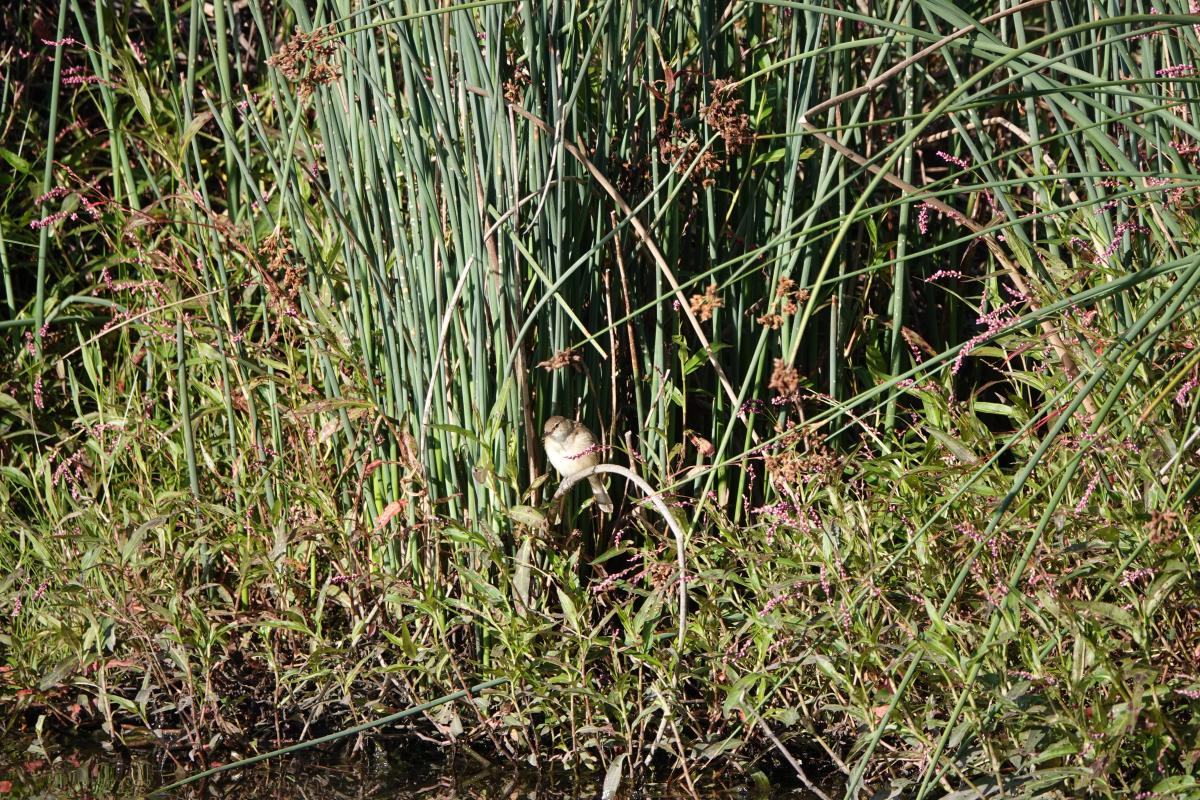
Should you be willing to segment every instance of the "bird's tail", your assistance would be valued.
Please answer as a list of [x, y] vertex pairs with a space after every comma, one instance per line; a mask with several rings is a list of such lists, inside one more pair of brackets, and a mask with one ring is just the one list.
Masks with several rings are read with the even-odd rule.
[[589, 480], [596, 504], [604, 513], [612, 513], [614, 507], [612, 501], [603, 484], [599, 478], [595, 476], [590, 476]]

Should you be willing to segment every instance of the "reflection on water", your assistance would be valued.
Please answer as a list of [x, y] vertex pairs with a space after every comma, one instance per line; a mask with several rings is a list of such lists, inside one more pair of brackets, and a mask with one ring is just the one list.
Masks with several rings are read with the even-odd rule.
[[[604, 776], [548, 775], [527, 769], [519, 771], [507, 765], [490, 767], [462, 759], [450, 765], [434, 750], [397, 749], [387, 752], [375, 744], [371, 753], [342, 758], [310, 751], [221, 774], [205, 785], [194, 784], [172, 793], [172, 798], [236, 798], [240, 800], [359, 800], [387, 798], [391, 800], [562, 800], [599, 797]], [[19, 743], [11, 740], [0, 744], [0, 800], [141, 798], [155, 789], [201, 770], [190, 764], [177, 768], [167, 752], [148, 750], [124, 754], [112, 753], [91, 742], [45, 743], [45, 751], [33, 741]], [[749, 781], [709, 783], [696, 786], [701, 797], [717, 800], [760, 796], [802, 798], [807, 795], [789, 786], [757, 791]], [[668, 783], [637, 787], [625, 786], [621, 796], [647, 799], [689, 796], [682, 785]]]

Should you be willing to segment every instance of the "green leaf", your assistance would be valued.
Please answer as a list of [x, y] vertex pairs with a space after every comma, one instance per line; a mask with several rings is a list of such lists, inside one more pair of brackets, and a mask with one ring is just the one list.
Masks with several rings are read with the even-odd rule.
[[545, 515], [538, 510], [530, 506], [524, 505], [517, 505], [509, 508], [507, 513], [510, 518], [519, 523], [535, 529], [544, 530], [548, 528], [548, 524]]
[[32, 170], [30, 162], [8, 149], [0, 147], [0, 156], [15, 170], [24, 174], [31, 174]]
[[580, 631], [578, 613], [576, 606], [567, 593], [560, 587], [556, 586], [556, 593], [565, 618], [573, 631]]
[[601, 800], [611, 800], [616, 797], [620, 787], [623, 773], [623, 769], [627, 755], [626, 753], [621, 753], [609, 764], [602, 787]]
[[1011, 406], [1005, 404], [985, 401], [974, 401], [973, 406], [974, 412], [985, 413], [1011, 417], [1015, 415], [1015, 409]]
[[1049, 745], [1039, 754], [1034, 759], [1034, 763], [1043, 763], [1047, 761], [1054, 760], [1078, 753], [1078, 745], [1068, 738], [1063, 738]]
[[187, 148], [191, 141], [206, 124], [213, 119], [213, 115], [211, 111], [204, 111], [194, 116], [185, 129], [179, 141], [178, 150], [178, 155], [181, 161], [185, 156]]
[[447, 424], [435, 423], [430, 426], [431, 428], [456, 434], [478, 444], [480, 440], [476, 434], [464, 427]]
[[1164, 794], [1175, 793], [1185, 789], [1194, 789], [1197, 785], [1197, 781], [1196, 777], [1192, 775], [1183, 774], [1181, 775], [1174, 775], [1166, 778], [1157, 783], [1153, 788], [1153, 792]]
[[532, 569], [532, 537], [527, 537], [523, 540], [516, 556], [516, 567], [513, 579], [513, 588], [520, 603], [518, 609], [522, 613], [528, 608], [529, 600], [529, 593]]
[[787, 147], [781, 147], [761, 154], [751, 163], [754, 166], [773, 163], [781, 160], [786, 156]]
[[928, 432], [932, 438], [936, 440], [952, 452], [955, 458], [966, 464], [977, 464], [979, 460], [975, 453], [971, 450], [961, 441], [935, 428], [927, 428]]

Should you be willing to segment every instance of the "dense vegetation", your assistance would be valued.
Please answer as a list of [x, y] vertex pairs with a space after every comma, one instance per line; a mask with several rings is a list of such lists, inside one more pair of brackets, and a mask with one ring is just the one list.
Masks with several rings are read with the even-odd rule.
[[[803, 767], [809, 778], [916, 795], [1001, 786], [1008, 794], [1194, 792], [1200, 734], [1200, 545], [1195, 532], [1200, 396], [1197, 9], [1182, 0], [975, 2], [510, 3], [61, 2], [2, 9], [0, 327], [0, 694], [10, 730], [98, 728], [123, 745], [168, 744], [197, 763], [359, 723], [493, 677], [509, 684], [415, 719], [412, 733], [504, 759], [594, 767], [635, 777], [655, 763], [689, 784], [705, 771]], [[681, 577], [675, 537], [635, 484], [609, 475], [616, 513], [601, 515], [578, 487], [556, 520], [539, 437], [549, 415], [577, 416], [603, 436], [606, 457], [662, 492], [685, 536]]]

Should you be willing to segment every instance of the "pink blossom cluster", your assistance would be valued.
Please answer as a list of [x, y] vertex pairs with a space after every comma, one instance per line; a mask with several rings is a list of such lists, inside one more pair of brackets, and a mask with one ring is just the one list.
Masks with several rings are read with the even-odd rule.
[[90, 437], [98, 442], [100, 446], [110, 458], [117, 454], [122, 453], [130, 447], [133, 441], [131, 437], [123, 437], [110, 450], [105, 445], [106, 433], [111, 430], [120, 433], [126, 432], [124, 423], [114, 422], [96, 424], [86, 429]]
[[1161, 69], [1155, 71], [1155, 75], [1161, 77], [1178, 77], [1189, 74], [1195, 71], [1194, 65], [1190, 64], [1183, 64], [1175, 66]]
[[[162, 282], [155, 280], [114, 282], [106, 268], [100, 275], [100, 280], [110, 292], [128, 291], [145, 295], [159, 308], [168, 304], [167, 287]], [[101, 329], [100, 334], [103, 335], [140, 316], [140, 312], [134, 308], [129, 308], [114, 314]], [[160, 321], [156, 324], [153, 320], [149, 324], [151, 329], [163, 342], [168, 343], [174, 340], [173, 325]], [[190, 323], [190, 316], [185, 315], [185, 324]]]
[[1142, 568], [1138, 569], [1129, 569], [1124, 572], [1121, 579], [1120, 584], [1127, 587], [1144, 580], [1148, 580], [1153, 578], [1157, 574], [1157, 570], [1153, 568]]
[[[24, 337], [26, 350], [31, 357], [37, 357], [37, 349], [34, 334], [30, 331], [25, 331]], [[47, 321], [42, 327], [39, 332], [39, 338], [44, 339], [48, 336], [49, 324]]]
[[1181, 407], [1185, 407], [1188, 402], [1188, 397], [1192, 390], [1200, 386], [1200, 376], [1194, 374], [1190, 379], [1184, 382], [1175, 395], [1175, 403]]
[[1102, 477], [1102, 473], [1097, 472], [1089, 482], [1082, 496], [1078, 502], [1074, 510], [1076, 514], [1082, 513], [1086, 508], [1091, 497], [1098, 485]]
[[966, 276], [959, 270], [939, 270], [923, 280], [927, 283], [933, 282], [943, 278], [950, 278], [965, 279]]
[[1050, 675], [1044, 676], [1039, 676], [1031, 672], [1022, 670], [1010, 670], [1009, 675], [1027, 680], [1033, 683], [1043, 683], [1051, 685], [1055, 685], [1058, 681], [1055, 677]]
[[104, 80], [99, 76], [94, 74], [88, 74], [83, 71], [85, 67], [79, 66], [72, 66], [63, 70], [62, 79], [62, 85], [85, 85], [99, 83]]
[[1106, 249], [1101, 253], [1097, 257], [1100, 262], [1107, 264], [1108, 260], [1116, 251], [1125, 237], [1130, 233], [1136, 233], [1147, 234], [1150, 232], [1148, 228], [1132, 221], [1128, 221], [1119, 224], [1114, 232], [1112, 241]]
[[1172, 207], [1181, 203], [1189, 188], [1189, 187], [1181, 185], [1170, 189], [1167, 193], [1166, 205]]
[[792, 521], [793, 506], [785, 501], [781, 501], [774, 504], [753, 509], [755, 515], [767, 514], [772, 519], [768, 524], [766, 538], [766, 544], [772, 545], [777, 531], [782, 525]]
[[52, 475], [52, 485], [56, 487], [63, 481], [67, 484], [73, 498], [77, 501], [81, 500], [81, 494], [80, 487], [84, 478], [83, 461], [83, 451], [77, 451], [59, 463]]
[[1080, 237], [1075, 236], [1070, 239], [1070, 245], [1078, 249], [1093, 253], [1094, 255], [1094, 251], [1089, 242]]
[[[63, 210], [30, 222], [30, 229], [39, 230], [65, 219], [72, 221], [78, 221], [78, 212]], [[58, 186], [37, 198], [34, 204], [39, 206], [47, 202], [65, 196], [71, 192], [66, 187]], [[86, 195], [80, 194], [79, 198], [85, 210], [93, 220], [101, 218], [99, 209], [105, 201], [93, 202], [88, 199]]]
[[766, 616], [776, 607], [787, 601], [793, 599], [794, 593], [783, 593], [770, 598], [760, 611], [758, 616]]
[[722, 660], [725, 665], [733, 661], [739, 661], [747, 655], [753, 643], [752, 637], [746, 637], [739, 647], [737, 641], [732, 642], [726, 650]]
[[993, 561], [998, 561], [1000, 558], [999, 547], [1005, 537], [998, 535], [994, 533], [985, 538], [983, 534], [976, 529], [971, 523], [961, 523], [955, 526], [955, 530], [964, 536], [977, 544], [986, 544], [990, 555]]
[[918, 229], [922, 235], [927, 234], [928, 230], [929, 210], [931, 207], [928, 202], [922, 202], [918, 214]]
[[970, 169], [970, 163], [965, 159], [951, 155], [943, 151], [939, 150], [936, 154], [944, 161], [958, 166], [963, 169]]
[[[602, 594], [613, 590], [618, 581], [631, 575], [630, 581], [635, 583], [643, 579], [649, 571], [647, 564], [647, 553], [638, 553], [641, 561], [621, 571], [606, 576], [604, 580], [592, 587], [593, 594]], [[663, 553], [668, 544], [663, 543], [649, 555], [656, 558]]]
[[[932, 204], [927, 201], [923, 201], [920, 207], [918, 215], [918, 229], [923, 235], [928, 232], [929, 224], [929, 212], [931, 209], [941, 211], [941, 209], [936, 209]], [[944, 213], [953, 220], [961, 224], [965, 222], [965, 217], [960, 213], [954, 210], [950, 210]], [[1002, 237], [998, 237], [1002, 240]]]
[[35, 199], [34, 205], [40, 206], [47, 202], [65, 196], [71, 192], [67, 187], [59, 185], [52, 188], [49, 191]]
[[743, 415], [753, 413], [761, 413], [767, 409], [767, 403], [761, 399], [755, 398], [750, 398], [743, 403], [739, 411], [739, 415]]
[[30, 222], [30, 228], [34, 230], [39, 230], [67, 218], [76, 216], [65, 210], [48, 215], [44, 217]]
[[1009, 290], [1020, 298], [1006, 303], [987, 313], [977, 318], [977, 324], [984, 326], [984, 330], [977, 334], [965, 343], [957, 355], [951, 370], [952, 374], [957, 374], [961, 369], [966, 358], [974, 348], [1003, 331], [1017, 320], [1010, 311], [1025, 301], [1024, 297], [1014, 291]]

